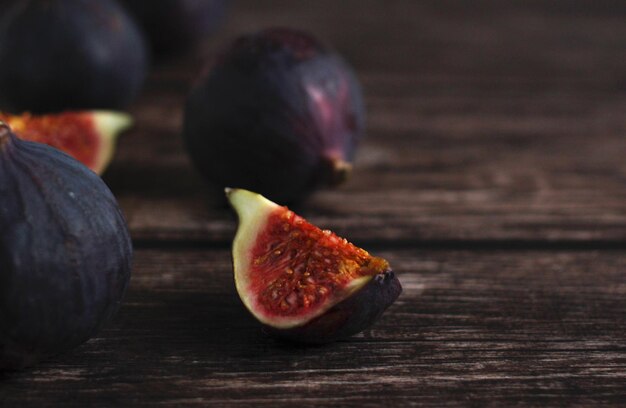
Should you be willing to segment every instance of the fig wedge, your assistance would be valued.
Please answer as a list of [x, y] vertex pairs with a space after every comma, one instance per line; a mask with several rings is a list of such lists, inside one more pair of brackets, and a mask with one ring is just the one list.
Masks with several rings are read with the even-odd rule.
[[402, 291], [400, 283], [386, 260], [373, 256], [329, 231], [320, 229], [288, 209], [269, 200], [260, 195], [246, 190], [226, 188], [226, 195], [239, 216], [239, 225], [233, 245], [233, 257], [234, 275], [237, 291], [246, 308], [264, 325], [271, 334], [294, 341], [308, 343], [323, 343], [345, 338], [362, 331], [372, 325], [397, 298]]

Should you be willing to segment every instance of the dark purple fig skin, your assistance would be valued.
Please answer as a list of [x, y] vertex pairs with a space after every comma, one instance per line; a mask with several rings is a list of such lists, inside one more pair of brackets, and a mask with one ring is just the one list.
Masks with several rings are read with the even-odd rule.
[[124, 0], [123, 3], [128, 9], [145, 32], [152, 49], [153, 57], [164, 58], [179, 55], [191, 50], [218, 28], [224, 16], [228, 4], [228, 0]]
[[72, 349], [96, 334], [103, 324], [111, 318], [118, 308], [130, 280], [132, 248], [127, 226], [114, 197], [102, 180], [84, 165], [58, 150], [45, 145], [16, 139], [5, 125], [0, 123], [0, 370], [13, 370], [31, 365], [41, 359]]
[[299, 343], [320, 344], [336, 341], [349, 337], [366, 329], [376, 322], [387, 308], [392, 305], [402, 292], [402, 288], [400, 283], [393, 271], [388, 271], [374, 277], [366, 286], [348, 298], [339, 303], [322, 315], [303, 326], [290, 329], [279, 329], [265, 325], [265, 330], [270, 334], [285, 340]]
[[18, 113], [25, 111], [36, 113], [47, 113], [67, 110], [110, 109], [118, 110], [127, 107], [139, 92], [144, 80], [148, 64], [146, 47], [141, 33], [132, 19], [121, 6], [112, 0], [16, 0], [1, 13], [0, 26], [0, 110]]
[[198, 81], [187, 100], [184, 123], [184, 135], [191, 158], [202, 175], [211, 183], [219, 188], [230, 186], [256, 191], [274, 201], [289, 203], [297, 202], [320, 186], [336, 184], [345, 177], [345, 168], [334, 168], [335, 161], [352, 162], [359, 139], [364, 133], [365, 115], [361, 88], [352, 70], [339, 55], [326, 49], [310, 35], [299, 31], [287, 29], [271, 29], [238, 38], [217, 60]]

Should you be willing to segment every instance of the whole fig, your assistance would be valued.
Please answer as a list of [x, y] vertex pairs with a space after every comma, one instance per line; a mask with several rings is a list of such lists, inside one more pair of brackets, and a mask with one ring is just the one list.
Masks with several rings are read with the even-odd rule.
[[0, 110], [16, 113], [27, 111], [34, 113], [47, 113], [68, 110], [111, 109], [115, 110], [125, 108], [139, 92], [147, 70], [147, 52], [143, 37], [133, 20], [115, 0], [15, 0], [3, 10], [0, 22]]
[[30, 365], [43, 358], [71, 349], [93, 336], [118, 308], [130, 279], [132, 248], [127, 226], [114, 197], [102, 180], [94, 173], [75, 159], [47, 145], [17, 139], [7, 126], [0, 122], [0, 370], [15, 369]]
[[225, 13], [227, 0], [122, 0], [143, 29], [151, 46], [153, 55], [159, 58], [167, 57], [181, 54], [192, 49], [208, 36], [214, 32], [219, 25]]
[[361, 88], [352, 70], [337, 53], [328, 50], [309, 34], [292, 29], [274, 28], [238, 38], [217, 60], [198, 81], [187, 100], [184, 122], [184, 135], [191, 158], [201, 173], [217, 187], [234, 186], [256, 191], [275, 201], [290, 202], [298, 201], [318, 187], [342, 182], [349, 172], [357, 144], [364, 132], [365, 117]]

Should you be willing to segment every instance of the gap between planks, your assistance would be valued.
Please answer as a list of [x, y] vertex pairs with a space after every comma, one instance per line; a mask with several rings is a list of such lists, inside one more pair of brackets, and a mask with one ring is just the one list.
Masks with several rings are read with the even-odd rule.
[[[494, 250], [521, 251], [531, 250], [544, 251], [571, 251], [626, 250], [626, 241], [616, 240], [542, 240], [508, 239], [450, 240], [408, 240], [383, 241], [377, 240], [357, 240], [351, 241], [357, 246], [371, 250], [404, 250], [408, 249], [425, 250], [439, 250], [443, 251], [458, 250], [485, 251]], [[134, 239], [133, 244], [134, 248], [139, 250], [162, 249], [166, 250], [189, 249], [212, 249], [221, 250], [231, 248], [232, 241], [193, 239]]]

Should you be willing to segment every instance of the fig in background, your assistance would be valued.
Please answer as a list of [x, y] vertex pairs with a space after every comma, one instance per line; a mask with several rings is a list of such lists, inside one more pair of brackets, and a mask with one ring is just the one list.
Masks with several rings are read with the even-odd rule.
[[184, 135], [189, 153], [199, 172], [215, 187], [237, 186], [258, 192], [276, 201], [289, 202], [299, 201], [319, 187], [340, 184], [348, 175], [357, 145], [364, 132], [365, 116], [361, 88], [352, 70], [338, 54], [325, 48], [309, 34], [292, 29], [274, 28], [238, 38], [217, 59], [198, 80], [187, 100], [184, 121]]
[[124, 0], [123, 2], [145, 32], [154, 56], [158, 58], [163, 58], [182, 54], [191, 50], [217, 29], [223, 19], [228, 0]]
[[115, 0], [15, 0], [4, 10], [0, 21], [0, 110], [16, 113], [27, 111], [35, 113], [46, 113], [72, 110], [110, 109], [117, 110], [127, 107], [141, 89], [147, 69], [147, 55], [143, 37], [133, 20]]

